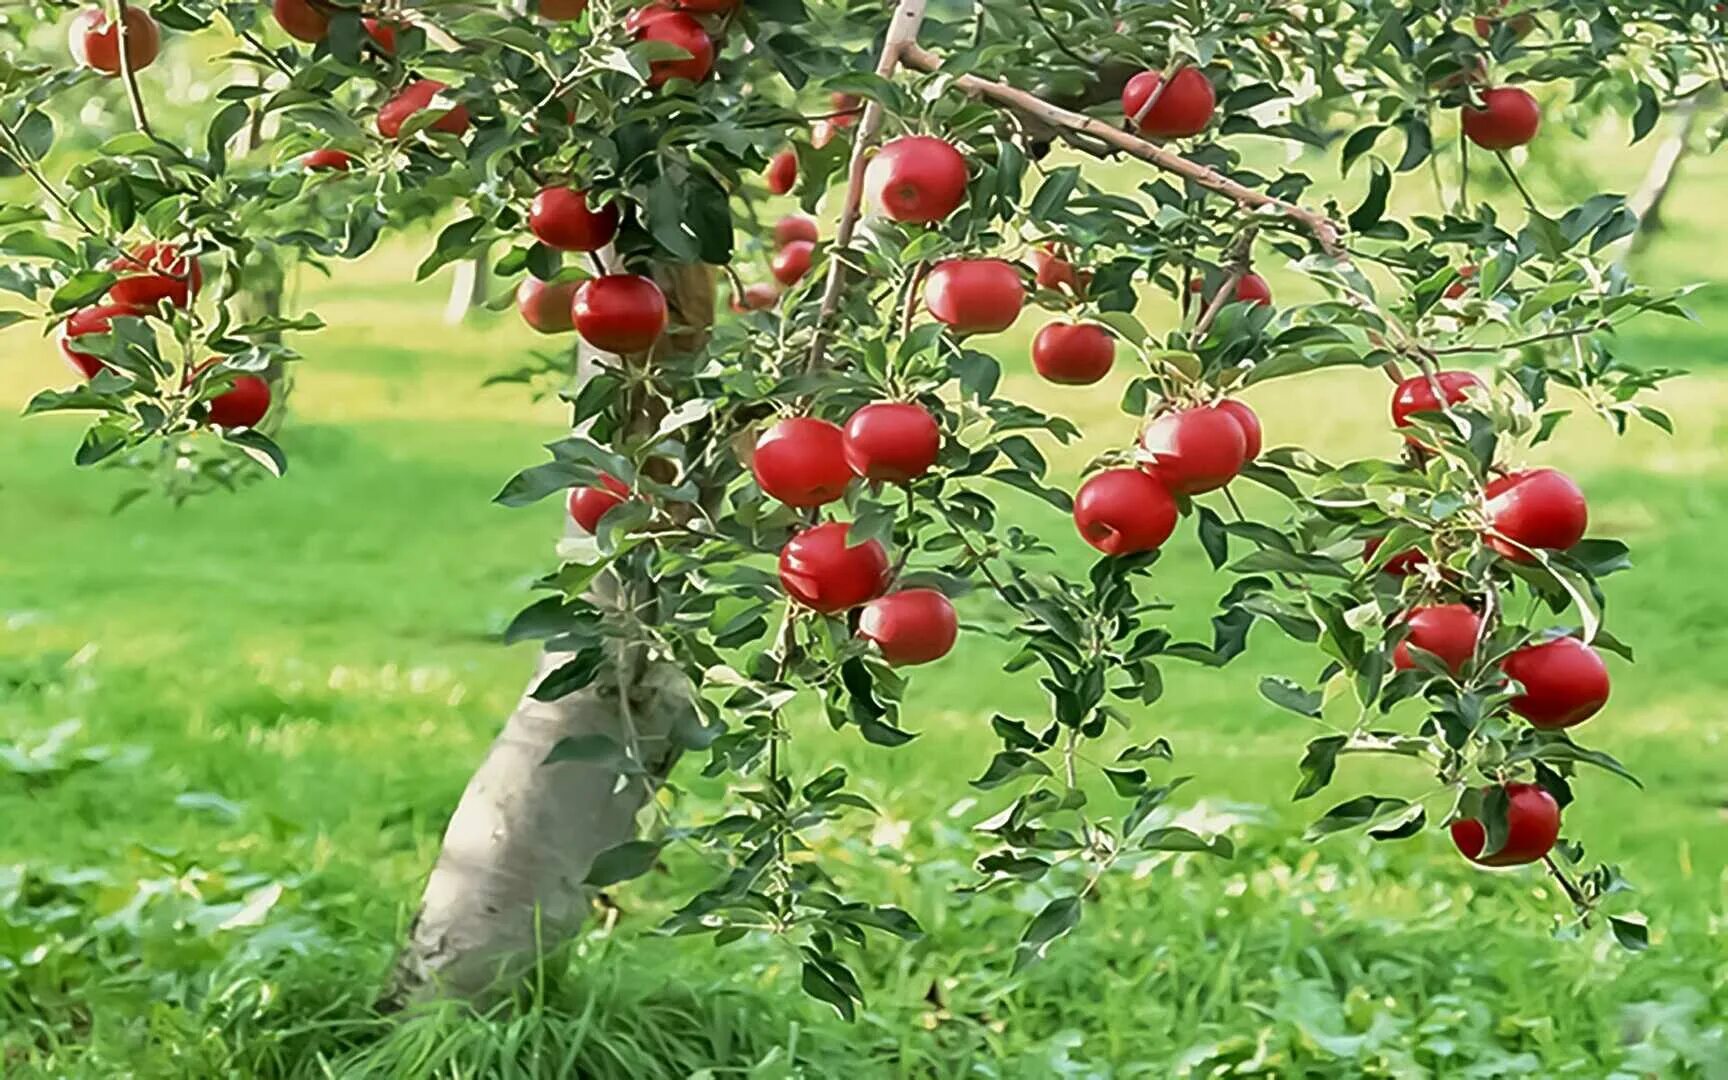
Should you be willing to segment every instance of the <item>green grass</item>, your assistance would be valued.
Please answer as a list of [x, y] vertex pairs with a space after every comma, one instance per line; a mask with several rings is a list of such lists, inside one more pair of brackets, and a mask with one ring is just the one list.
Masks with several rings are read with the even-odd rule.
[[[914, 746], [886, 753], [803, 719], [790, 752], [797, 771], [844, 763], [883, 817], [822, 838], [822, 853], [850, 888], [909, 908], [930, 933], [914, 946], [876, 948], [862, 969], [870, 1006], [849, 1026], [796, 992], [796, 961], [776, 942], [752, 939], [727, 948], [648, 933], [696, 871], [683, 863], [617, 892], [622, 914], [546, 960], [533, 991], [491, 1021], [452, 1010], [384, 1019], [369, 1008], [464, 780], [522, 687], [531, 656], [493, 640], [550, 560], [558, 507], [506, 512], [488, 497], [559, 430], [559, 410], [476, 385], [534, 342], [509, 316], [442, 328], [438, 288], [406, 286], [414, 252], [393, 247], [299, 297], [332, 325], [311, 339], [283, 440], [294, 462], [288, 478], [176, 509], [147, 500], [111, 516], [124, 477], [71, 469], [76, 422], [0, 420], [0, 742], [19, 751], [0, 759], [0, 1066], [7, 1076], [669, 1076], [916, 1076], [1425, 1075], [1725, 1075], [1728, 965], [1716, 936], [1728, 914], [1728, 797], [1719, 711], [1728, 623], [1720, 540], [1728, 521], [1728, 376], [1711, 366], [1728, 333], [1728, 304], [1717, 289], [1699, 297], [1699, 323], [1647, 322], [1626, 344], [1636, 360], [1704, 369], [1665, 394], [1680, 434], [1641, 430], [1621, 441], [1582, 417], [1541, 454], [1582, 479], [1598, 530], [1632, 543], [1638, 569], [1612, 581], [1610, 616], [1641, 662], [1611, 661], [1615, 700], [1583, 733], [1644, 776], [1644, 793], [1600, 773], [1584, 778], [1567, 825], [1640, 884], [1656, 940], [1643, 955], [1549, 935], [1564, 900], [1536, 873], [1484, 874], [1462, 865], [1440, 833], [1381, 848], [1350, 837], [1304, 846], [1299, 825], [1320, 807], [1287, 803], [1307, 725], [1256, 696], [1260, 674], [1313, 675], [1316, 658], [1258, 630], [1251, 654], [1223, 672], [1169, 665], [1167, 697], [1140, 719], [1136, 739], [1168, 735], [1208, 821], [1237, 823], [1234, 861], [1169, 860], [1107, 879], [1077, 932], [1022, 975], [1008, 975], [1014, 938], [1046, 895], [955, 897], [977, 848], [966, 830], [992, 806], [964, 784], [990, 757], [989, 713], [1042, 714], [1034, 681], [996, 674], [1005, 647], [978, 631], [949, 659], [915, 674]], [[1252, 395], [1273, 444], [1301, 441], [1332, 457], [1392, 450], [1379, 374], [1352, 370], [1277, 384]], [[1024, 376], [1025, 330], [1000, 342], [1014, 396], [1036, 396], [1082, 423], [1087, 440], [1054, 459], [1059, 478], [1130, 431], [1111, 387], [1053, 395]], [[1723, 168], [1692, 175], [1669, 236], [1643, 262], [1665, 281], [1708, 274], [1721, 221], [1706, 193]], [[1158, 574], [1186, 629], [1200, 629], [1223, 587], [1186, 532]], [[13, 330], [0, 380], [7, 411], [63, 374], [47, 347]], [[1349, 764], [1338, 791], [1421, 789], [1413, 770]], [[1059, 514], [1022, 505], [1023, 520], [1080, 551]], [[66, 743], [31, 755], [59, 724]], [[968, 604], [970, 622], [992, 622], [988, 606]]]

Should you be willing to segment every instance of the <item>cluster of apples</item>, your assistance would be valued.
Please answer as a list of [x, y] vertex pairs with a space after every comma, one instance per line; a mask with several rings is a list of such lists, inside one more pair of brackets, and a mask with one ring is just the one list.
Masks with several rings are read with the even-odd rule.
[[[1584, 494], [1568, 476], [1550, 467], [1501, 474], [1484, 487], [1485, 543], [1501, 557], [1520, 564], [1535, 561], [1538, 550], [1567, 551], [1583, 538], [1589, 519]], [[1576, 726], [1598, 713], [1609, 698], [1610, 684], [1605, 664], [1594, 648], [1568, 635], [1524, 646], [1502, 658], [1499, 669], [1523, 688], [1509, 703], [1513, 712], [1540, 730], [1558, 730]], [[1552, 796], [1537, 785], [1508, 784], [1510, 839], [1499, 851], [1481, 858], [1486, 835], [1480, 822], [1462, 818], [1450, 827], [1455, 844], [1464, 855], [1485, 865], [1506, 866], [1535, 862], [1549, 852], [1559, 833], [1559, 808]], [[1415, 606], [1402, 617], [1408, 633], [1392, 654], [1396, 670], [1416, 669], [1412, 648], [1431, 654], [1456, 676], [1474, 659], [1483, 626], [1480, 614], [1464, 603]], [[1390, 410], [1395, 427], [1408, 428], [1417, 414], [1437, 412], [1487, 390], [1480, 379], [1468, 371], [1447, 371], [1405, 379], [1394, 391]], [[1418, 572], [1428, 561], [1420, 550], [1397, 553], [1380, 568], [1382, 572], [1400, 576]], [[1407, 434], [1406, 439], [1420, 450], [1424, 444]]]
[[[102, 358], [78, 346], [79, 337], [111, 333], [113, 319], [126, 316], [144, 318], [160, 313], [164, 305], [188, 309], [203, 284], [202, 269], [195, 256], [170, 243], [151, 242], [138, 245], [111, 261], [106, 268], [120, 276], [109, 288], [103, 302], [73, 311], [60, 328], [57, 345], [65, 361], [85, 379], [94, 378], [106, 365]], [[206, 403], [208, 422], [224, 428], [253, 427], [265, 417], [272, 399], [269, 383], [255, 374], [236, 375], [232, 386]], [[218, 360], [212, 357], [185, 374], [187, 382]]]

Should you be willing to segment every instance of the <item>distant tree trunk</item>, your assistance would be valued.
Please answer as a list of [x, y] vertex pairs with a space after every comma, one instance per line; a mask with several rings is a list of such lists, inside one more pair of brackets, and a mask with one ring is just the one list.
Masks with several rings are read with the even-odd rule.
[[1679, 121], [1658, 146], [1641, 184], [1629, 201], [1629, 206], [1640, 222], [1630, 241], [1629, 250], [1633, 254], [1643, 250], [1655, 234], [1664, 229], [1661, 211], [1684, 160], [1690, 153], [1693, 136], [1706, 96], [1713, 106], [1719, 94], [1710, 93], [1692, 97], [1679, 109]]
[[490, 253], [489, 249], [483, 251], [475, 258], [462, 260], [456, 263], [443, 319], [447, 325], [460, 325], [472, 308], [483, 305], [487, 299], [486, 288], [486, 274]]
[[[639, 648], [621, 648], [591, 686], [553, 702], [534, 701], [527, 693], [571, 655], [554, 653], [542, 657], [524, 695], [467, 786], [447, 828], [442, 849], [384, 999], [387, 1007], [433, 998], [455, 998], [481, 1003], [516, 984], [538, 956], [575, 934], [590, 908], [592, 891], [583, 885], [595, 856], [637, 835], [637, 814], [676, 762], [679, 750], [672, 733], [693, 711], [686, 679], [675, 667], [650, 660]], [[707, 328], [714, 315], [714, 277], [710, 267], [676, 266], [657, 274], [668, 298], [673, 325]], [[594, 732], [634, 748], [649, 775], [625, 779], [609, 766], [584, 762], [542, 763], [558, 740]], [[598, 604], [638, 603], [633, 584], [608, 574], [599, 577], [589, 593]], [[577, 369], [582, 377], [592, 372], [600, 357], [582, 352]], [[705, 329], [672, 346], [685, 350], [698, 343]]]

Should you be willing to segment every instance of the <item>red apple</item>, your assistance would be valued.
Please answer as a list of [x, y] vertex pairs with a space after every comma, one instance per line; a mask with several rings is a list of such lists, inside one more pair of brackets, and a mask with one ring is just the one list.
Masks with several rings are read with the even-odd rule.
[[[431, 104], [433, 99], [448, 88], [445, 83], [429, 79], [418, 79], [409, 83], [388, 100], [380, 109], [377, 118], [377, 129], [387, 139], [396, 139], [409, 118]], [[471, 118], [465, 106], [456, 104], [441, 115], [431, 126], [432, 130], [458, 135], [464, 134], [470, 126]]]
[[307, 153], [300, 158], [300, 165], [310, 171], [348, 171], [352, 166], [354, 159], [352, 155], [345, 151], [333, 148], [323, 148]]
[[[1232, 294], [1231, 302], [1271, 305], [1272, 297], [1269, 285], [1264, 278], [1254, 272], [1246, 272], [1237, 278]], [[1198, 294], [1203, 291], [1204, 283], [1200, 277], [1194, 277], [1189, 280], [1189, 292]], [[1211, 296], [1204, 298], [1208, 305], [1211, 301]]]
[[1507, 559], [1519, 562], [1535, 561], [1528, 549], [1567, 550], [1583, 538], [1588, 522], [1587, 506], [1583, 493], [1569, 477], [1555, 469], [1541, 468], [1501, 476], [1485, 486], [1485, 508], [1489, 529], [1487, 540], [1490, 547]]
[[1445, 299], [1454, 300], [1462, 298], [1467, 293], [1469, 280], [1478, 273], [1479, 268], [1473, 264], [1467, 264], [1460, 267], [1458, 271], [1458, 279], [1452, 282], [1446, 289], [1443, 295]]
[[1263, 431], [1258, 417], [1248, 405], [1236, 399], [1226, 399], [1217, 403], [1216, 409], [1234, 418], [1243, 431], [1245, 446], [1245, 462], [1253, 461], [1259, 454], [1263, 445]]
[[587, 9], [588, 0], [539, 0], [537, 14], [542, 18], [552, 21], [573, 21], [579, 19]]
[[834, 613], [847, 610], [874, 599], [886, 590], [891, 576], [888, 556], [882, 545], [872, 538], [856, 546], [847, 546], [849, 525], [838, 522], [828, 522], [797, 533], [784, 547], [779, 558], [779, 575], [784, 589], [795, 600], [822, 613]]
[[842, 429], [832, 422], [814, 417], [793, 417], [780, 420], [765, 431], [756, 442], [751, 461], [751, 469], [758, 485], [766, 494], [794, 507], [819, 506], [842, 498], [853, 478], [853, 471], [847, 462]]
[[573, 488], [570, 492], [567, 503], [569, 515], [574, 522], [590, 535], [596, 533], [601, 519], [608, 511], [624, 502], [631, 494], [630, 488], [609, 473], [601, 472], [600, 477], [601, 485]]
[[1475, 653], [1481, 625], [1478, 615], [1462, 603], [1411, 608], [1404, 620], [1409, 629], [1408, 635], [1395, 648], [1393, 657], [1394, 667], [1399, 670], [1415, 670], [1416, 664], [1410, 650], [1412, 646], [1434, 655], [1455, 675], [1460, 674]]
[[1527, 144], [1537, 135], [1541, 120], [1540, 106], [1532, 95], [1520, 87], [1499, 87], [1481, 91], [1482, 107], [1464, 106], [1461, 113], [1462, 128], [1466, 137], [1479, 146], [1489, 150], [1504, 150]]
[[788, 149], [776, 153], [771, 159], [765, 173], [766, 185], [773, 194], [784, 195], [791, 191], [796, 182], [798, 169], [797, 155], [795, 151]]
[[809, 241], [799, 240], [788, 243], [773, 256], [770, 266], [771, 272], [777, 281], [786, 286], [791, 286], [801, 279], [810, 269], [813, 261], [814, 244]]
[[1073, 516], [1078, 530], [1087, 543], [1108, 555], [1126, 555], [1155, 550], [1173, 534], [1177, 518], [1177, 508], [1171, 495], [1157, 479], [1137, 469], [1120, 468], [1102, 471], [1089, 478], [1075, 494]]
[[958, 624], [955, 610], [945, 594], [933, 589], [915, 588], [898, 591], [870, 601], [860, 613], [859, 635], [877, 644], [887, 662], [897, 667], [927, 663], [941, 658], [951, 650], [957, 638]]
[[692, 15], [658, 4], [652, 4], [634, 11], [626, 20], [625, 28], [632, 33], [637, 41], [654, 41], [672, 45], [690, 54], [686, 59], [650, 60], [648, 85], [658, 87], [675, 78], [699, 83], [711, 73], [715, 57], [714, 42], [700, 23]]
[[1172, 493], [1193, 495], [1223, 487], [1235, 477], [1247, 460], [1248, 437], [1244, 427], [1235, 415], [1216, 406], [1199, 406], [1164, 413], [1147, 426], [1140, 439], [1143, 451], [1152, 459], [1142, 467], [1157, 476]]
[[1143, 134], [1163, 138], [1191, 136], [1203, 131], [1211, 120], [1216, 102], [1213, 87], [1204, 72], [1192, 67], [1185, 67], [1172, 77], [1169, 85], [1145, 114], [1140, 114], [1164, 80], [1160, 71], [1143, 71], [1129, 80], [1122, 91], [1121, 99], [1124, 115], [1132, 122], [1139, 116], [1139, 129]]
[[904, 482], [924, 475], [934, 464], [940, 450], [940, 430], [934, 417], [920, 405], [907, 402], [878, 402], [859, 408], [848, 420], [843, 431], [843, 453], [848, 466], [857, 475], [873, 481]]
[[1031, 355], [1035, 370], [1048, 381], [1064, 385], [1089, 385], [1102, 379], [1112, 367], [1115, 349], [1113, 336], [1098, 324], [1055, 321], [1041, 328], [1033, 340]]
[[1480, 865], [1499, 867], [1523, 865], [1539, 860], [1551, 850], [1559, 836], [1561, 823], [1558, 803], [1545, 789], [1530, 783], [1510, 783], [1503, 786], [1507, 799], [1507, 837], [1499, 851], [1483, 856], [1487, 838], [1486, 827], [1475, 819], [1458, 819], [1450, 825], [1451, 836], [1458, 851]]
[[830, 112], [837, 114], [830, 118], [834, 126], [838, 128], [850, 127], [856, 124], [862, 111], [862, 100], [856, 95], [850, 93], [837, 91], [830, 94]]
[[791, 243], [801, 241], [813, 243], [819, 239], [818, 224], [811, 218], [801, 214], [791, 214], [783, 217], [776, 223], [774, 230], [774, 238], [776, 246], [783, 247]]
[[581, 282], [576, 291], [573, 306], [573, 323], [581, 337], [596, 348], [618, 354], [638, 353], [649, 349], [659, 338], [668, 324], [668, 308], [661, 289], [649, 278], [632, 274], [610, 274]]
[[957, 333], [994, 333], [1008, 328], [1017, 318], [1025, 298], [1025, 287], [1019, 270], [1012, 264], [999, 259], [950, 259], [937, 263], [925, 281], [924, 301], [930, 313]]
[[326, 9], [307, 0], [273, 0], [273, 14], [280, 27], [293, 38], [308, 43], [318, 43], [328, 35], [330, 19]]
[[520, 284], [516, 292], [516, 306], [522, 318], [530, 327], [543, 334], [554, 334], [568, 332], [574, 328], [572, 307], [579, 282], [546, 283], [529, 274]]
[[74, 348], [72, 342], [85, 335], [109, 334], [112, 330], [112, 319], [121, 316], [138, 316], [142, 313], [136, 308], [125, 304], [110, 303], [81, 309], [72, 314], [61, 327], [58, 344], [62, 356], [72, 367], [87, 379], [92, 378], [106, 366], [102, 358], [94, 354]]
[[865, 188], [870, 201], [891, 219], [901, 222], [932, 222], [947, 218], [965, 198], [968, 174], [966, 161], [950, 143], [932, 136], [913, 135], [897, 138], [885, 144], [871, 161], [866, 171]]
[[1431, 380], [1427, 375], [1418, 375], [1405, 379], [1397, 385], [1391, 403], [1391, 414], [1394, 425], [1401, 428], [1411, 426], [1411, 416], [1422, 413], [1435, 413], [1443, 411], [1442, 398], [1446, 406], [1463, 404], [1471, 391], [1486, 391], [1485, 384], [1473, 373], [1465, 371], [1443, 371], [1435, 374]]
[[1487, 16], [1475, 16], [1472, 21], [1473, 28], [1477, 36], [1485, 41], [1491, 38], [1497, 26], [1503, 21], [1508, 23], [1514, 38], [1520, 39], [1528, 35], [1535, 27], [1535, 16], [1531, 13], [1522, 13], [1512, 16], [1508, 21], [1500, 16], [1506, 6], [1504, 2], [1495, 5], [1495, 14]]
[[363, 18], [362, 23], [365, 31], [383, 54], [394, 56], [396, 51], [396, 37], [398, 30], [398, 24], [389, 20], [373, 18]]
[[671, 0], [674, 6], [682, 10], [706, 14], [723, 14], [737, 8], [743, 0]]
[[1034, 249], [1030, 257], [1038, 286], [1054, 290], [1065, 289], [1076, 296], [1082, 296], [1091, 275], [1081, 273], [1055, 248], [1045, 246]]
[[[1412, 548], [1392, 556], [1381, 566], [1379, 572], [1400, 577], [1407, 576], [1428, 561], [1420, 549]], [[1371, 559], [1384, 541], [1384, 537], [1369, 537], [1364, 540], [1363, 557], [1365, 561]]]
[[195, 256], [181, 255], [178, 246], [170, 243], [153, 242], [139, 245], [110, 263], [109, 268], [123, 275], [109, 289], [108, 298], [111, 302], [141, 310], [154, 309], [157, 304], [164, 301], [186, 309], [202, 286], [202, 270]]
[[774, 306], [780, 295], [778, 287], [768, 283], [752, 283], [744, 287], [741, 295], [735, 295], [732, 300], [732, 310], [739, 312], [767, 309]]
[[1563, 637], [1515, 650], [1502, 661], [1502, 670], [1523, 687], [1523, 692], [1510, 702], [1511, 709], [1539, 729], [1551, 730], [1572, 727], [1594, 716], [1608, 700], [1610, 687], [1606, 666], [1597, 652], [1576, 638]]
[[[68, 43], [70, 53], [75, 63], [110, 76], [121, 75], [120, 48], [120, 25], [109, 21], [105, 7], [93, 7], [80, 12], [71, 22]], [[161, 38], [159, 25], [147, 11], [134, 6], [127, 9], [125, 24], [127, 44], [126, 56], [130, 67], [134, 72], [142, 70], [154, 62], [160, 52]]]
[[541, 189], [531, 202], [528, 215], [529, 229], [537, 239], [549, 247], [569, 251], [596, 251], [611, 242], [616, 233], [620, 218], [619, 206], [615, 201], [595, 209], [590, 209], [584, 192], [568, 186], [553, 185]]
[[224, 428], [255, 428], [268, 412], [271, 402], [271, 387], [265, 379], [255, 374], [245, 373], [236, 376], [230, 387], [207, 402], [209, 423]]

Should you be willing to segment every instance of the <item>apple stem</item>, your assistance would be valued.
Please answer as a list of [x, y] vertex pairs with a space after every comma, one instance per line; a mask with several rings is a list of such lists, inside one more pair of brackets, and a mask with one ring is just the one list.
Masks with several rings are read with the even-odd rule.
[[[830, 252], [829, 270], [812, 335], [806, 370], [818, 370], [824, 363], [828, 324], [836, 313], [849, 269], [847, 258], [861, 211], [867, 158], [881, 130], [884, 112], [880, 101], [871, 99], [866, 105], [852, 146], [842, 212]], [[888, 27], [875, 73], [881, 79], [890, 79], [904, 57], [917, 50], [916, 37], [924, 19], [926, 0], [899, 0]]]
[[[1063, 108], [1018, 88], [969, 74], [955, 74], [950, 85], [959, 90], [1031, 116], [1055, 128], [1080, 133], [1230, 199], [1251, 210], [1274, 210], [1302, 225], [1326, 254], [1342, 259], [1347, 256], [1339, 241], [1341, 226], [1324, 215], [1245, 186], [1208, 167], [1195, 162], [1095, 118]], [[932, 74], [942, 70], [941, 59], [912, 43], [903, 48], [903, 63], [919, 71]]]

